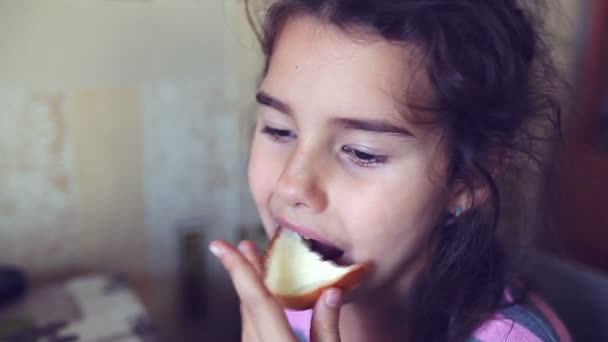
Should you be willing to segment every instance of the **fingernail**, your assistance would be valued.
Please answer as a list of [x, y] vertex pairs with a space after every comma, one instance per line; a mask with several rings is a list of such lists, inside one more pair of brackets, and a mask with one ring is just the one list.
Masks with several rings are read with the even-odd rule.
[[245, 242], [241, 241], [238, 245], [237, 247], [239, 251], [243, 253], [247, 253], [248, 252], [248, 248]]
[[340, 305], [341, 297], [341, 291], [338, 289], [331, 289], [329, 290], [328, 290], [325, 296], [325, 301], [326, 305], [332, 308], [336, 308]]
[[221, 248], [220, 248], [214, 244], [210, 244], [209, 247], [210, 252], [216, 256], [216, 257], [220, 258], [222, 254], [222, 252]]

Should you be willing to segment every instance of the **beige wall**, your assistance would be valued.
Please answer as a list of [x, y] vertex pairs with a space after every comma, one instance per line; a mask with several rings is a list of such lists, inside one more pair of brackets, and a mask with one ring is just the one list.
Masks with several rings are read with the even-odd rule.
[[590, 1], [570, 0], [559, 0], [554, 2], [548, 2], [553, 13], [549, 13], [547, 22], [549, 35], [552, 38], [556, 48], [556, 58], [569, 78], [576, 77], [575, 73], [579, 71], [576, 68], [576, 60], [579, 56], [580, 51], [582, 47], [582, 41], [579, 39], [586, 27], [586, 22], [584, 19], [584, 14]]
[[75, 175], [73, 165], [73, 155], [70, 149], [68, 119], [65, 113], [66, 98], [63, 92], [16, 88], [2, 88], [0, 98], [0, 262], [25, 266], [34, 272], [55, 272], [74, 267], [75, 260], [80, 254], [79, 233], [77, 227], [78, 209], [75, 205]]
[[141, 174], [143, 167], [141, 139], [142, 131], [140, 119], [141, 108], [137, 92], [130, 89], [109, 88], [105, 89], [74, 89], [66, 93], [67, 104], [66, 111], [71, 130], [71, 141], [75, 173], [74, 187], [77, 191], [77, 200], [75, 204], [78, 208], [79, 218], [76, 225], [79, 236], [80, 255], [77, 262], [80, 267], [89, 270], [102, 270], [106, 269], [132, 273], [139, 272], [146, 273], [148, 255], [145, 226], [144, 179]]
[[[253, 96], [261, 61], [257, 46], [244, 18], [241, 1], [236, 0], [176, 1], [67, 1], [5, 0], [0, 3], [0, 216], [0, 262], [23, 266], [35, 280], [94, 270], [122, 272], [134, 277], [146, 276], [154, 298], [153, 309], [164, 324], [174, 324], [176, 274], [179, 262], [178, 225], [194, 218], [204, 223], [206, 238], [236, 239], [238, 226], [258, 224], [246, 185], [247, 132], [253, 121]], [[205, 262], [218, 315], [234, 313], [221, 309], [221, 301], [230, 295], [228, 281], [214, 259]]]

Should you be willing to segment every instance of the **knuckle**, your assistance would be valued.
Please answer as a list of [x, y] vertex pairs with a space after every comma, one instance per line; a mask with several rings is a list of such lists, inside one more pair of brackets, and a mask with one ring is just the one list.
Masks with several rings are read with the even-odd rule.
[[337, 317], [326, 313], [315, 317], [313, 323], [313, 327], [312, 332], [315, 337], [314, 341], [334, 340], [335, 338], [339, 337], [339, 326]]
[[248, 291], [241, 299], [248, 308], [252, 310], [256, 310], [265, 305], [267, 305], [273, 301], [274, 297], [267, 291]]
[[338, 331], [337, 326], [333, 324], [324, 323], [326, 324], [321, 324], [320, 328], [323, 335], [335, 335]]

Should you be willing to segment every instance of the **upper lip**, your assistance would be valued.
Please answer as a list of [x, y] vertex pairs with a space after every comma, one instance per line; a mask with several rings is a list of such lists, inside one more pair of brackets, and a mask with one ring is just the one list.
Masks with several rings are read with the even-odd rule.
[[308, 239], [312, 239], [318, 241], [323, 244], [339, 248], [336, 244], [318, 233], [314, 230], [309, 228], [295, 225], [282, 218], [278, 217], [275, 220], [277, 224], [281, 227], [288, 229], [295, 232]]

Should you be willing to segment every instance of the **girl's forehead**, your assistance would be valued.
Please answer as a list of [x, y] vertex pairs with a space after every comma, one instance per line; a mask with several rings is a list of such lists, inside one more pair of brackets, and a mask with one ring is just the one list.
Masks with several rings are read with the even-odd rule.
[[333, 106], [327, 109], [331, 111], [339, 107], [344, 110], [352, 110], [351, 106], [385, 111], [407, 111], [409, 103], [421, 104], [428, 97], [430, 87], [423, 64], [417, 54], [418, 50], [412, 45], [395, 44], [381, 37], [363, 33], [363, 30], [345, 30], [309, 17], [297, 17], [288, 21], [282, 29], [275, 42], [267, 73], [262, 85], [263, 90], [297, 106], [301, 102], [311, 105], [311, 101]]

